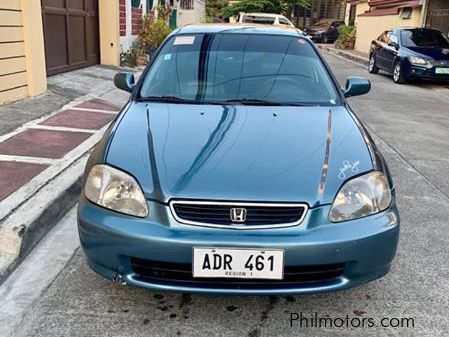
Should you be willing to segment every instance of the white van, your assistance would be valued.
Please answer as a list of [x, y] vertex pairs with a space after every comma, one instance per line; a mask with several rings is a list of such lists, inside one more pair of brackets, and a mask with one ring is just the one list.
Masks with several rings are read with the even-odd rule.
[[276, 25], [287, 26], [294, 27], [293, 23], [284, 16], [279, 14], [261, 13], [240, 13], [237, 22], [240, 23], [251, 23], [255, 24]]

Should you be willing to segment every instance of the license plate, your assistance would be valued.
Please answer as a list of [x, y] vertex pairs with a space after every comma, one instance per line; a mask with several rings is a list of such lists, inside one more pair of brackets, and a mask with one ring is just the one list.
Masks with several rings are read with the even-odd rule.
[[438, 74], [449, 74], [449, 68], [444, 68], [438, 67], [435, 69], [435, 73]]
[[271, 249], [267, 250], [261, 249], [220, 248], [215, 248], [193, 247], [193, 277], [204, 278], [234, 278], [257, 279], [283, 279], [284, 263], [284, 250], [280, 249]]

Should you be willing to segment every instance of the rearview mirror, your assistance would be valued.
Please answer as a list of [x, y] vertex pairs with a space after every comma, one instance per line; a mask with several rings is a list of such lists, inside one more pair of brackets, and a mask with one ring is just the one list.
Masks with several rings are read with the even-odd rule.
[[371, 88], [371, 84], [370, 81], [359, 77], [348, 77], [346, 83], [344, 93], [345, 97], [349, 97], [361, 95], [365, 94], [369, 92]]
[[114, 84], [117, 88], [130, 92], [134, 91], [133, 90], [135, 85], [135, 81], [134, 74], [130, 72], [118, 72], [114, 77]]

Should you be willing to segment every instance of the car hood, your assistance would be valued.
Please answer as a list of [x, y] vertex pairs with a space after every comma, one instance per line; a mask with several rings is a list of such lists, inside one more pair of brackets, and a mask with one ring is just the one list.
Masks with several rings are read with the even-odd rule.
[[431, 58], [435, 60], [449, 60], [449, 49], [437, 48], [433, 48], [413, 47], [408, 47], [407, 49], [413, 53], [417, 53]]
[[189, 105], [152, 103], [131, 103], [130, 108], [117, 123], [106, 157], [107, 163], [130, 173], [139, 181], [147, 198], [165, 203], [174, 198], [217, 200], [307, 202], [311, 207], [332, 202], [342, 183], [353, 175], [372, 170], [373, 164], [365, 140], [353, 118], [344, 107], [283, 107], [251, 106]]

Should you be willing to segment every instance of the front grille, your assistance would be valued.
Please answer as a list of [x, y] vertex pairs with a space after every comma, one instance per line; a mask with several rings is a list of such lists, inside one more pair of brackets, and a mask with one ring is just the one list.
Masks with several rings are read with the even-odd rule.
[[[307, 204], [271, 203], [253, 203], [211, 202], [189, 201], [172, 201], [170, 205], [173, 215], [179, 222], [187, 224], [196, 225], [237, 229], [251, 229], [265, 227], [284, 227], [296, 225], [302, 222], [307, 212]], [[232, 218], [232, 209], [245, 210], [245, 217], [244, 221], [235, 221]]]
[[192, 264], [173, 263], [147, 260], [138, 258], [131, 258], [130, 261], [132, 269], [138, 279], [144, 282], [167, 283], [175, 283], [189, 286], [205, 286], [213, 288], [231, 288], [260, 287], [258, 288], [295, 285], [330, 282], [343, 275], [345, 267], [345, 263], [340, 263], [321, 265], [289, 266], [284, 266], [284, 280], [252, 279], [222, 278], [193, 278], [192, 273]]

